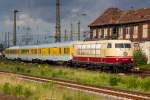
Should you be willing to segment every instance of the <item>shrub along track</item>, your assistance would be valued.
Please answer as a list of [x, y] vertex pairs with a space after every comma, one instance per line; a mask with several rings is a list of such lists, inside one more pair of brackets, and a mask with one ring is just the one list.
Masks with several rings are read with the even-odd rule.
[[150, 100], [150, 94], [148, 94], [137, 92], [126, 91], [126, 90], [113, 89], [109, 87], [98, 87], [84, 84], [80, 84], [76, 82], [69, 81], [53, 78], [49, 78], [39, 77], [22, 74], [18, 74], [9, 72], [0, 71], [1, 74], [15, 74], [17, 77], [22, 78], [26, 80], [29, 80], [39, 82], [53, 82], [59, 85], [70, 88], [75, 89], [81, 90], [82, 91], [86, 91], [99, 94], [105, 94], [113, 96], [122, 98], [126, 99], [141, 100]]

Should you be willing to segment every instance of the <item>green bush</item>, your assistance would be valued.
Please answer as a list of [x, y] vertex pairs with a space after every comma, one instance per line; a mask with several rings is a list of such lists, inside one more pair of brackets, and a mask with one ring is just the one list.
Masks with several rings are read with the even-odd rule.
[[11, 83], [5, 83], [2, 88], [3, 93], [10, 95], [13, 95], [19, 97], [24, 97], [22, 98], [28, 97], [32, 95], [32, 93], [31, 89], [27, 88], [22, 85], [19, 84], [15, 86], [10, 84]]
[[42, 71], [40, 72], [42, 76], [46, 76], [44, 75], [46, 74], [44, 70], [40, 70]]
[[69, 96], [65, 94], [63, 97], [63, 100], [73, 100], [73, 97], [71, 96]]
[[17, 96], [21, 96], [23, 93], [23, 86], [21, 85], [17, 85], [14, 89], [14, 94]]
[[147, 64], [147, 59], [145, 54], [140, 50], [136, 51], [134, 51], [134, 55], [133, 56], [134, 60], [134, 64], [137, 66], [138, 65], [143, 65]]
[[31, 73], [31, 70], [29, 69], [28, 68], [26, 72], [28, 73]]
[[145, 78], [141, 83], [141, 89], [143, 89], [145, 91], [149, 91], [150, 89], [150, 78]]
[[22, 67], [18, 67], [18, 65], [15, 70], [17, 72], [24, 72], [25, 70], [26, 69]]
[[112, 86], [117, 86], [120, 81], [120, 78], [118, 77], [110, 76], [109, 80], [109, 84]]
[[11, 87], [9, 83], [5, 83], [3, 87], [3, 92], [6, 94], [11, 94]]
[[28, 97], [32, 95], [32, 93], [31, 89], [27, 88], [25, 88], [24, 91], [24, 97], [28, 98]]
[[126, 81], [128, 83], [124, 83], [127, 85], [127, 88], [132, 90], [133, 89], [137, 89], [140, 84], [140, 80], [135, 77], [128, 77]]

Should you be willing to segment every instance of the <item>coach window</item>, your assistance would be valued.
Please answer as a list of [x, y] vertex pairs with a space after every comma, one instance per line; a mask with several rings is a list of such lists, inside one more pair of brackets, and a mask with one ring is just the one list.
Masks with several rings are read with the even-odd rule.
[[67, 54], [67, 48], [64, 48], [64, 54]]
[[68, 49], [64, 48], [64, 54], [67, 54], [67, 50]]
[[59, 49], [59, 54], [61, 55], [62, 54], [61, 49], [60, 47]]
[[35, 54], [37, 54], [38, 53], [36, 48], [35, 50]]
[[49, 47], [48, 50], [49, 55], [51, 55], [51, 49]]
[[107, 48], [112, 48], [112, 44], [110, 43], [108, 43]]
[[41, 54], [41, 49], [39, 47], [39, 54]]
[[64, 54], [69, 54], [70, 52], [69, 48], [64, 48]]

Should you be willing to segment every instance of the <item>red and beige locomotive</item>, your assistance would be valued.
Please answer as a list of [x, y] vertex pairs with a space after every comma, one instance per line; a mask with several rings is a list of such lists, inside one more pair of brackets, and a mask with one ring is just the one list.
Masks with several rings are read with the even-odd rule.
[[42, 45], [24, 46], [11, 47], [5, 50], [5, 52], [6, 58], [11, 59], [18, 59], [31, 61], [36, 60], [47, 61], [64, 62], [74, 66], [84, 66], [93, 68], [97, 67], [96, 68], [111, 70], [128, 70], [132, 69], [133, 65], [133, 52], [132, 48], [131, 41], [127, 40], [101, 40], [97, 41], [77, 41], [73, 42], [57, 43], [46, 44]]
[[117, 70], [127, 70], [132, 69], [133, 65], [133, 57], [132, 59], [133, 53], [131, 45], [131, 42], [127, 40], [102, 40], [100, 41], [93, 41], [79, 42], [75, 44], [74, 45], [73, 63], [76, 64], [84, 64], [90, 66], [94, 66], [102, 68], [100, 69]]

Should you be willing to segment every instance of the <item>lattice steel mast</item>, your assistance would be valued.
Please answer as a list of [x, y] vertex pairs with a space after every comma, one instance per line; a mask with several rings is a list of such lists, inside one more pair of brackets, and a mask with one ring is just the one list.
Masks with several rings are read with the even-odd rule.
[[60, 11], [60, 0], [56, 0], [56, 27], [55, 38], [55, 42], [61, 42], [61, 24]]

